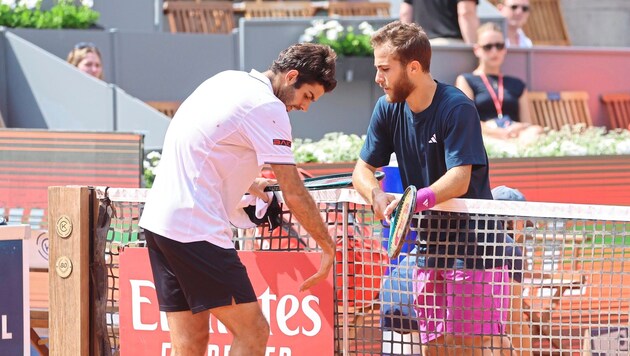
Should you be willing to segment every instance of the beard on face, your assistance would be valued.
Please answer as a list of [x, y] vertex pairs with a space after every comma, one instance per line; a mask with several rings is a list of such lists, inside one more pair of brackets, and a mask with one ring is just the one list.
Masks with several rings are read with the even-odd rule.
[[286, 106], [291, 106], [290, 104], [295, 98], [296, 93], [296, 89], [294, 85], [289, 85], [283, 87], [279, 89], [277, 96], [279, 100], [283, 102]]
[[414, 86], [406, 72], [402, 72], [398, 80], [390, 87], [392, 91], [387, 97], [388, 101], [393, 103], [397, 103], [404, 102], [414, 89]]

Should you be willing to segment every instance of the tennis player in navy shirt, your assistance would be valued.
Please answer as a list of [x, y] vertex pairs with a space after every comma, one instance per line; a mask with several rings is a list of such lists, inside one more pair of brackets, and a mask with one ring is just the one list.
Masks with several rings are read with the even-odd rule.
[[[388, 164], [392, 153], [396, 153], [403, 186], [413, 185], [417, 187], [416, 211], [421, 212], [452, 198], [492, 199], [489, 183], [488, 160], [483, 143], [479, 117], [473, 102], [457, 88], [435, 81], [430, 74], [431, 47], [427, 36], [419, 25], [395, 21], [373, 33], [374, 62], [377, 72], [375, 80], [386, 94], [377, 101], [368, 129], [367, 137], [353, 174], [353, 186], [373, 207], [376, 217], [382, 219], [389, 216], [398, 202], [393, 195], [382, 191], [374, 176], [375, 169]], [[473, 355], [481, 351], [495, 355], [510, 354], [510, 341], [503, 334], [505, 314], [499, 309], [507, 307], [509, 290], [502, 285], [510, 280], [501, 258], [493, 258], [504, 253], [495, 244], [501, 235], [468, 233], [472, 227], [486, 229], [481, 224], [468, 218], [431, 220], [428, 226], [422, 226], [419, 238], [422, 247], [416, 250], [422, 255], [413, 274], [413, 290], [416, 297], [415, 308], [424, 355], [442, 354], [447, 351]], [[424, 298], [429, 294], [435, 293], [434, 298]]]

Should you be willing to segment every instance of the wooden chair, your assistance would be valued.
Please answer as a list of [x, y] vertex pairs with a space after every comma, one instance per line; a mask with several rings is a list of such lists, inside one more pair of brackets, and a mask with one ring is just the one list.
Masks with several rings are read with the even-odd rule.
[[588, 93], [584, 92], [573, 92], [567, 91], [565, 92], [529, 92], [528, 96], [529, 100], [532, 123], [553, 129], [558, 130], [565, 125], [573, 125], [582, 123], [588, 126], [592, 126], [592, 121], [588, 105]]
[[164, 13], [167, 17], [171, 33], [231, 33], [234, 28], [234, 14], [232, 2], [228, 1], [180, 1], [164, 1]]
[[[561, 0], [530, 0], [531, 8], [529, 18], [523, 29], [525, 33], [532, 41], [536, 45], [571, 45], [566, 24], [565, 22], [560, 4]], [[496, 6], [499, 0], [489, 0], [489, 2]]]
[[[581, 295], [588, 282], [585, 274], [581, 273], [584, 256], [583, 247], [588, 239], [583, 236], [575, 236], [571, 234], [553, 233], [542, 234], [538, 233], [530, 233], [532, 228], [524, 228], [520, 232], [515, 232], [515, 240], [524, 248], [525, 258], [522, 285], [523, 296], [520, 302], [522, 311], [529, 326], [531, 335], [521, 335], [531, 340], [538, 340], [538, 347], [534, 350], [551, 348], [560, 355], [564, 355], [559, 330], [555, 330], [552, 326], [554, 315], [562, 312], [562, 299], [569, 298], [573, 295]], [[526, 342], [527, 346], [534, 347], [531, 342]]]
[[176, 112], [181, 104], [181, 102], [175, 101], [149, 101], [145, 103], [152, 107], [158, 111], [171, 118], [173, 118]]
[[244, 17], [248, 19], [251, 18], [293, 18], [310, 17], [314, 16], [316, 10], [310, 2], [302, 1], [275, 1], [271, 2], [246, 2], [244, 8]]
[[389, 2], [375, 2], [361, 1], [357, 2], [339, 1], [330, 1], [328, 8], [328, 16], [332, 17], [337, 16], [345, 17], [348, 16], [357, 16], [368, 17], [372, 16], [385, 17], [389, 17], [391, 5]]
[[561, 8], [560, 0], [530, 0], [531, 12], [528, 20], [523, 29], [529, 38], [537, 45], [565, 45], [567, 46], [571, 44]]
[[626, 129], [630, 130], [630, 92], [625, 94], [606, 94], [601, 96], [601, 100], [605, 107], [609, 120], [609, 127], [612, 129]]

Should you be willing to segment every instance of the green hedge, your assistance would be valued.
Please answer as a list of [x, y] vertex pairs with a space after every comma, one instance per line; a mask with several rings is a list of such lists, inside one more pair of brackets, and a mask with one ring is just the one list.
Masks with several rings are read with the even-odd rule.
[[0, 26], [12, 28], [62, 29], [85, 29], [95, 24], [100, 17], [99, 13], [91, 9], [92, 1], [85, 0], [81, 2], [77, 2], [70, 0], [58, 0], [56, 4], [48, 10], [41, 10], [41, 0], [36, 1], [22, 0], [4, 0], [0, 6]]

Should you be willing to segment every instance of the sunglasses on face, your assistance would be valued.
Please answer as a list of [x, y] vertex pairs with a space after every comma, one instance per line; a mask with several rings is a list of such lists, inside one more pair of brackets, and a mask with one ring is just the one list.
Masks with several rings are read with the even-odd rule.
[[493, 47], [500, 51], [501, 49], [502, 51], [505, 47], [505, 43], [490, 43], [488, 44], [487, 44], [480, 46], [485, 52], [490, 51]]
[[96, 48], [96, 46], [94, 43], [90, 42], [78, 42], [74, 47], [75, 50], [79, 50], [89, 48]]
[[511, 5], [510, 7], [512, 11], [516, 11], [519, 8], [521, 8], [523, 12], [528, 12], [530, 10], [530, 6], [526, 5]]

